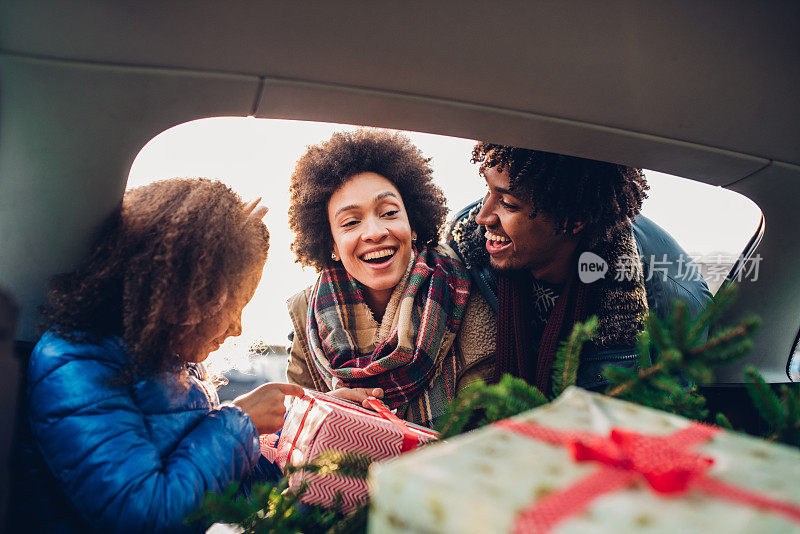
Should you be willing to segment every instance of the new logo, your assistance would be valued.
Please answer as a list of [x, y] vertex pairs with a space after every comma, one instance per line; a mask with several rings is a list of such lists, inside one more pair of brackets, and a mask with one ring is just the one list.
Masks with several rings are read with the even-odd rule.
[[578, 263], [578, 274], [581, 282], [587, 284], [592, 283], [604, 277], [608, 271], [608, 263], [602, 258], [592, 252], [586, 251], [580, 255]]

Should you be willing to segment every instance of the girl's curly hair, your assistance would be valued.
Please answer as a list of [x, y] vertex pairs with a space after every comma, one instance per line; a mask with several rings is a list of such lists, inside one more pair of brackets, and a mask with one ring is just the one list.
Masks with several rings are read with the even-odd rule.
[[640, 169], [604, 162], [546, 152], [481, 142], [473, 148], [471, 163], [481, 163], [479, 171], [482, 176], [487, 168], [494, 168], [499, 172], [507, 171], [510, 179], [509, 189], [533, 206], [531, 219], [541, 212], [550, 217], [557, 229], [571, 228], [577, 223], [586, 223], [581, 236], [588, 247], [609, 239], [613, 234], [628, 224], [640, 211], [648, 186], [644, 175]]
[[105, 220], [87, 260], [74, 271], [57, 276], [49, 283], [49, 304], [43, 312], [49, 325], [64, 336], [80, 341], [111, 334], [121, 336], [126, 343], [130, 360], [120, 379], [128, 383], [138, 376], [151, 376], [161, 372], [179, 369], [181, 363], [172, 350], [171, 344], [186, 327], [180, 324], [195, 322], [214, 310], [222, 296], [235, 291], [249, 273], [264, 266], [269, 244], [269, 235], [264, 224], [247, 216], [241, 198], [223, 183], [206, 179], [176, 179], [157, 182], [127, 191], [120, 206]]
[[372, 172], [383, 176], [393, 183], [401, 195], [412, 228], [417, 234], [420, 245], [436, 246], [447, 214], [446, 201], [443, 193], [432, 181], [432, 170], [429, 159], [402, 134], [373, 129], [361, 129], [354, 132], [337, 132], [328, 140], [312, 147], [298, 160], [290, 180], [290, 197], [289, 220], [290, 229], [295, 233], [295, 239], [291, 246], [300, 264], [313, 266], [320, 272], [330, 261], [333, 239], [328, 218], [327, 206], [332, 194], [356, 174]]

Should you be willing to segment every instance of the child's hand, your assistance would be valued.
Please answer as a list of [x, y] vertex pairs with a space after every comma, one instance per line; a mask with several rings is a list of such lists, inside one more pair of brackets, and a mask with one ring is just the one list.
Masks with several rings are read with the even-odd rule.
[[384, 395], [382, 388], [374, 388], [370, 389], [366, 388], [338, 388], [327, 393], [338, 398], [345, 400], [351, 401], [361, 405], [367, 408], [371, 408], [367, 405], [362, 403], [369, 398], [373, 398], [382, 399]]
[[258, 206], [263, 197], [259, 197], [252, 201], [245, 204], [244, 209], [249, 218], [260, 221], [266, 214], [269, 210], [269, 208], [265, 206]]
[[260, 435], [274, 433], [282, 427], [285, 413], [284, 398], [287, 394], [301, 397], [305, 394], [303, 388], [297, 385], [276, 382], [265, 384], [247, 393], [236, 398], [232, 402], [250, 416]]

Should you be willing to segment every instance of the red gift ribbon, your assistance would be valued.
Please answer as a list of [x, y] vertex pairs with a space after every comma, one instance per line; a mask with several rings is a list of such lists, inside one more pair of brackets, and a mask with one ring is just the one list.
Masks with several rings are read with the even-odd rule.
[[[400, 449], [401, 453], [409, 451], [418, 447], [421, 442], [421, 437], [408, 426], [405, 421], [401, 419], [390, 411], [383, 403], [376, 399], [368, 399], [364, 402], [377, 413], [374, 414], [392, 423], [400, 429], [403, 435]], [[305, 398], [309, 398], [309, 404], [306, 409], [299, 424], [287, 456], [287, 461], [290, 459], [299, 438], [305, 425], [306, 420], [311, 410], [317, 399], [314, 395], [306, 394]], [[277, 449], [267, 454], [268, 459], [277, 458]], [[342, 402], [336, 399], [337, 403], [341, 402], [341, 405], [347, 407], [352, 403]], [[267, 443], [266, 448], [272, 449], [276, 447]], [[265, 447], [262, 442], [262, 449]]]
[[532, 423], [523, 423], [505, 420], [494, 425], [530, 438], [566, 448], [577, 462], [592, 461], [599, 464], [599, 469], [566, 489], [544, 497], [519, 514], [512, 529], [515, 534], [549, 532], [560, 522], [583, 513], [596, 498], [622, 489], [643, 478], [655, 493], [662, 495], [680, 495], [695, 489], [716, 497], [779, 513], [800, 524], [800, 506], [772, 499], [709, 477], [707, 471], [715, 460], [690, 450], [694, 446], [708, 441], [720, 429], [695, 422], [688, 427], [665, 436], [653, 436], [614, 428], [607, 437], [581, 431], [565, 431], [555, 430]]
[[404, 420], [401, 419], [389, 410], [388, 407], [378, 400], [373, 398], [369, 398], [362, 402], [367, 405], [376, 412], [383, 418], [397, 426], [403, 433], [403, 440], [401, 446], [401, 453], [409, 451], [418, 447], [421, 442], [420, 436], [410, 429]]
[[309, 403], [299, 424], [293, 440], [288, 452], [286, 460], [287, 462], [291, 461], [292, 454], [296, 447], [297, 442], [301, 434], [305, 424], [305, 422], [316, 400], [313, 396], [306, 394], [303, 398], [310, 397]]

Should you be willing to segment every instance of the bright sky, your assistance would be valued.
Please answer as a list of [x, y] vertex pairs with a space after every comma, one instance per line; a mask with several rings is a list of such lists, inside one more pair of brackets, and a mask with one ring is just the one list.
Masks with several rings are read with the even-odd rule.
[[[237, 364], [255, 339], [263, 339], [266, 344], [285, 345], [291, 327], [285, 305], [285, 300], [316, 280], [314, 270], [300, 268], [289, 248], [292, 237], [288, 230], [288, 179], [296, 161], [308, 146], [328, 139], [334, 131], [352, 130], [357, 127], [323, 123], [232, 117], [199, 120], [177, 126], [158, 135], [143, 148], [134, 162], [128, 179], [128, 188], [171, 177], [204, 177], [218, 179], [228, 184], [246, 200], [261, 196], [270, 210], [264, 220], [270, 231], [270, 252], [260, 286], [251, 302], [243, 311], [243, 336], [229, 339], [208, 361], [219, 370]], [[761, 213], [754, 203], [739, 194], [717, 187], [652, 171], [646, 171], [651, 190], [643, 208], [644, 213], [670, 232], [691, 255], [705, 255], [719, 252], [738, 255], [754, 232]], [[436, 135], [406, 132], [427, 157], [433, 157], [434, 179], [446, 195], [451, 213], [484, 195], [485, 185], [468, 158], [475, 141]]]

